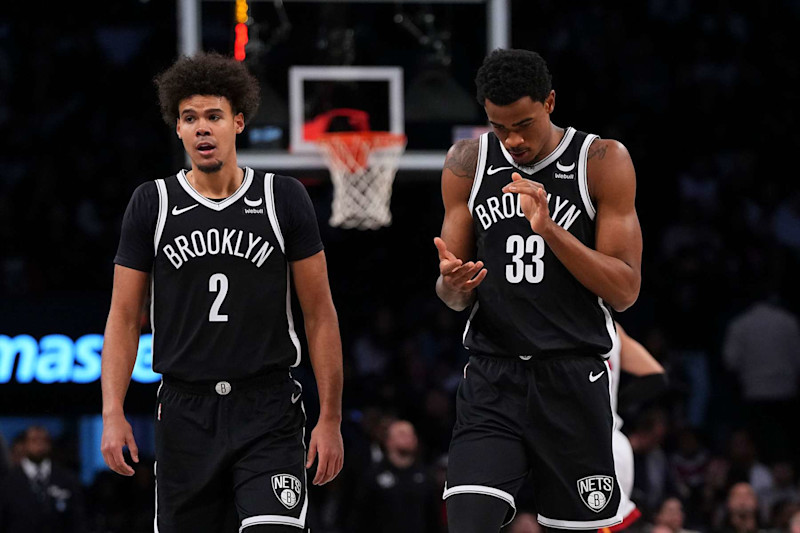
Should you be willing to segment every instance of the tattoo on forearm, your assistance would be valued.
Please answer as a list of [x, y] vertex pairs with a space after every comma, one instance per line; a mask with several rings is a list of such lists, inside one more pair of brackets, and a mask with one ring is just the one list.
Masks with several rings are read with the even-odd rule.
[[594, 149], [590, 149], [589, 153], [588, 154], [588, 159], [590, 159], [596, 156], [597, 156], [598, 159], [602, 159], [606, 156], [607, 146], [601, 146]]
[[478, 152], [477, 143], [465, 143], [448, 156], [445, 161], [444, 168], [449, 170], [458, 177], [465, 178], [474, 178], [477, 164]]

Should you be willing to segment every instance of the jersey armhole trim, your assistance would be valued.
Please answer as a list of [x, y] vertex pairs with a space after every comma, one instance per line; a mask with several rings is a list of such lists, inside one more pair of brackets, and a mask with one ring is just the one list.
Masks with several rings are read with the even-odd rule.
[[168, 212], [168, 195], [166, 185], [164, 179], [157, 179], [155, 182], [157, 188], [159, 200], [158, 214], [157, 218], [156, 229], [154, 235], [154, 256], [157, 254], [160, 241], [165, 225]]
[[597, 301], [605, 319], [605, 327], [611, 341], [611, 350], [602, 356], [604, 359], [608, 359], [614, 349], [614, 340], [617, 335], [616, 328], [611, 313], [607, 307], [607, 305], [599, 295]]
[[274, 232], [280, 246], [282, 253], [285, 253], [285, 245], [284, 240], [278, 219], [275, 203], [274, 186], [274, 173], [266, 173], [264, 179], [264, 191], [267, 213]]
[[599, 138], [599, 136], [590, 134], [586, 138], [583, 143], [580, 150], [578, 164], [578, 183], [580, 195], [587, 213], [591, 220], [594, 221], [596, 214], [596, 210], [593, 204], [589, 193], [588, 184], [587, 164], [588, 160], [588, 151], [593, 141]]
[[474, 205], [475, 199], [480, 189], [485, 170], [485, 165], [488, 152], [488, 137], [489, 133], [485, 133], [479, 137], [478, 158], [475, 175], [469, 197], [468, 204], [469, 213], [472, 214]]

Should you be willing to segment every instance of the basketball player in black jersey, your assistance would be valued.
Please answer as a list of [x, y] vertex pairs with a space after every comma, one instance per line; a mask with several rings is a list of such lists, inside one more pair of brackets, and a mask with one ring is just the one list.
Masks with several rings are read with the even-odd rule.
[[597, 529], [621, 522], [619, 486], [615, 476], [612, 448], [612, 419], [607, 358], [615, 331], [610, 307], [620, 312], [633, 304], [639, 294], [642, 239], [635, 207], [635, 173], [630, 157], [622, 144], [551, 123], [556, 98], [546, 64], [537, 53], [521, 50], [496, 50], [486, 58], [476, 77], [478, 100], [484, 107], [493, 131], [477, 139], [460, 141], [449, 150], [441, 177], [445, 215], [440, 238], [435, 239], [441, 264], [436, 294], [453, 310], [471, 308], [463, 340], [471, 355], [457, 395], [457, 418], [452, 437], [445, 494], [451, 533], [495, 533], [515, 515], [514, 497], [529, 470], [534, 478], [539, 522], [549, 528]]
[[[156, 408], [156, 532], [222, 532], [229, 509], [238, 510], [239, 531], [272, 533], [304, 531], [308, 505], [306, 471], [319, 458], [314, 484], [330, 482], [342, 468], [343, 450], [341, 432], [342, 357], [337, 317], [329, 289], [325, 256], [311, 202], [303, 186], [292, 178], [238, 167], [235, 139], [256, 111], [259, 95], [258, 83], [241, 63], [214, 53], [182, 58], [156, 79], [164, 119], [175, 128], [191, 161], [191, 170], [141, 185], [134, 193], [124, 217], [102, 359], [103, 426], [102, 453], [111, 470], [129, 476], [134, 470], [123, 460], [122, 447], [127, 446], [135, 463], [139, 457], [132, 430], [123, 413], [123, 404], [136, 356], [141, 313], [149, 284], [151, 299], [150, 315], [153, 331], [153, 369], [163, 375]], [[300, 347], [291, 310], [290, 277], [302, 308], [311, 359], [319, 391], [321, 412], [306, 454], [304, 439], [305, 418], [300, 384], [292, 379], [290, 369], [300, 363]]]

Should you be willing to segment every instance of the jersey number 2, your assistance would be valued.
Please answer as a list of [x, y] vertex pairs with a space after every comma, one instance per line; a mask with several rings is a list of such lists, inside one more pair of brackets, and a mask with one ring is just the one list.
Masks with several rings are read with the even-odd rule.
[[209, 314], [209, 322], [228, 322], [228, 315], [219, 313], [222, 304], [227, 294], [229, 285], [227, 275], [220, 273], [214, 273], [209, 279], [209, 291], [218, 293], [211, 307]]
[[[512, 235], [508, 237], [506, 245], [506, 252], [513, 255], [511, 256], [512, 263], [506, 265], [506, 277], [508, 282], [515, 284], [519, 283], [524, 279], [529, 283], [535, 284], [542, 281], [544, 274], [544, 263], [542, 259], [545, 252], [545, 246], [544, 239], [538, 235], [530, 235], [525, 239], [520, 235]], [[524, 254], [531, 254], [531, 262], [527, 263], [523, 261]]]

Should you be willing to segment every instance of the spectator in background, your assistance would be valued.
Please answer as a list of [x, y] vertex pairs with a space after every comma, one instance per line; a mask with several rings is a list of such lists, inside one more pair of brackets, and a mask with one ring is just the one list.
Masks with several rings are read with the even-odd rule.
[[[788, 506], [800, 504], [800, 492], [795, 485], [795, 476], [794, 469], [791, 463], [787, 462], [778, 462], [772, 466], [772, 486], [764, 491], [760, 498], [762, 517], [769, 517], [771, 526], [775, 526], [780, 519], [778, 515], [792, 508]], [[784, 523], [789, 517], [783, 517]]]
[[709, 452], [701, 443], [696, 432], [688, 428], [684, 428], [677, 436], [677, 448], [670, 458], [671, 471], [677, 492], [682, 502], [685, 506], [686, 521], [692, 527], [701, 527], [703, 523], [701, 516], [703, 501], [703, 491], [706, 480], [706, 474], [710, 459]]
[[718, 529], [719, 533], [756, 533], [759, 529], [758, 506], [758, 500], [755, 492], [749, 484], [744, 482], [740, 482], [732, 486], [729, 492], [724, 517], [721, 528]]
[[[728, 483], [744, 482], [748, 484], [760, 500], [764, 497], [773, 489], [773, 481], [771, 472], [765, 465], [758, 461], [756, 448], [752, 439], [747, 431], [739, 430], [732, 435], [729, 446], [730, 470], [728, 474]], [[767, 516], [761, 515], [762, 520], [766, 522]]]
[[649, 409], [635, 423], [633, 432], [628, 436], [634, 453], [634, 486], [632, 491], [631, 498], [640, 510], [647, 516], [655, 512], [662, 501], [670, 485], [668, 461], [662, 447], [667, 428], [666, 414], [658, 409]]
[[415, 430], [412, 424], [402, 419], [391, 423], [387, 430], [384, 443], [385, 457], [381, 462], [366, 472], [357, 490], [355, 501], [351, 511], [351, 530], [355, 533], [435, 533], [441, 530], [438, 510], [439, 496], [434, 491], [434, 483], [429, 473], [417, 460], [418, 442]]
[[50, 435], [44, 427], [30, 426], [23, 434], [23, 455], [19, 465], [14, 466], [7, 476], [0, 482], [0, 530], [4, 533], [85, 533], [87, 529], [82, 489], [76, 476], [51, 461], [52, 447]]
[[787, 532], [790, 533], [800, 533], [800, 510], [798, 510], [791, 518], [788, 525]]
[[741, 384], [748, 428], [767, 461], [791, 458], [800, 460], [797, 425], [786, 423], [798, 414], [798, 383], [800, 379], [800, 328], [796, 317], [777, 303], [776, 296], [761, 297], [742, 313], [732, 319], [727, 328], [724, 341], [723, 354], [725, 366], [737, 375]]
[[690, 530], [684, 529], [684, 522], [685, 516], [683, 510], [683, 506], [680, 500], [676, 497], [668, 497], [661, 505], [655, 517], [654, 522], [654, 526], [666, 526], [670, 533], [696, 533]]

